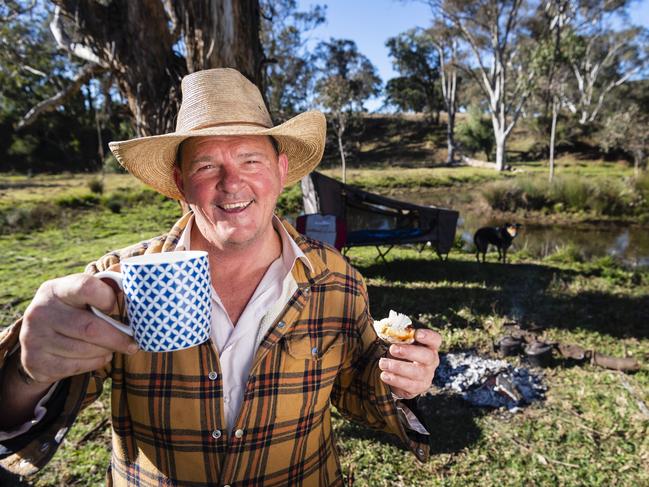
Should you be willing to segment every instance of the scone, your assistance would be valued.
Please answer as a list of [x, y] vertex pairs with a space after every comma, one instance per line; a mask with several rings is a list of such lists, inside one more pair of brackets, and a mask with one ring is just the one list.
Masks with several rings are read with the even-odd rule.
[[372, 324], [378, 336], [383, 340], [389, 343], [410, 344], [415, 341], [415, 329], [412, 325], [410, 318], [403, 314], [390, 310], [388, 318], [376, 321]]

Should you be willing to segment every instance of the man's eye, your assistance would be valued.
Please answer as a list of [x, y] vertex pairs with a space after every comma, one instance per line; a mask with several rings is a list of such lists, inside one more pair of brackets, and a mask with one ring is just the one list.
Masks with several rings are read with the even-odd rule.
[[198, 171], [202, 171], [208, 169], [212, 169], [214, 166], [210, 164], [206, 164], [206, 165], [201, 166], [196, 170]]
[[257, 160], [248, 160], [247, 159], [246, 164], [256, 164], [260, 162]]

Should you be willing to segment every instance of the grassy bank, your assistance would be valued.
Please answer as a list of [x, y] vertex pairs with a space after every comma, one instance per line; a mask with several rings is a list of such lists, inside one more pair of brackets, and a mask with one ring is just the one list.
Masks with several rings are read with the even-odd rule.
[[[515, 414], [471, 408], [454, 398], [434, 392], [422, 401], [431, 435], [432, 459], [423, 465], [389, 439], [336, 417], [336, 430], [344, 473], [353, 475], [357, 486], [436, 485], [518, 486], [523, 485], [609, 485], [632, 486], [649, 484], [649, 421], [640, 410], [637, 401], [649, 402], [649, 327], [649, 272], [622, 269], [609, 259], [591, 261], [576, 258], [567, 250], [543, 260], [535, 260], [522, 253], [513, 255], [512, 265], [475, 264], [473, 255], [454, 251], [447, 262], [440, 262], [428, 249], [421, 254], [410, 248], [396, 248], [388, 257], [388, 265], [376, 261], [374, 249], [352, 249], [348, 256], [367, 278], [373, 315], [378, 318], [395, 309], [413, 316], [422, 324], [439, 330], [444, 338], [443, 351], [474, 348], [487, 355], [492, 353], [492, 341], [499, 336], [507, 319], [544, 326], [543, 338], [579, 344], [610, 355], [629, 355], [638, 358], [645, 368], [635, 375], [625, 375], [588, 365], [576, 366], [560, 363], [543, 371], [549, 388], [546, 400]], [[83, 270], [86, 263], [107, 251], [162, 233], [176, 220], [179, 210], [174, 201], [145, 199], [131, 202], [116, 213], [100, 202], [89, 209], [71, 208], [68, 216], [29, 232], [17, 230], [0, 235], [1, 277], [4, 284], [0, 296], [1, 324], [7, 325], [24, 309], [42, 280]], [[50, 465], [25, 484], [40, 486], [73, 485], [102, 485], [109, 454], [108, 398], [106, 394], [92, 407], [84, 412]], [[471, 185], [483, 185], [481, 171], [467, 170], [464, 175], [468, 180], [450, 185], [455, 194]], [[381, 181], [373, 172], [352, 173], [351, 180], [364, 185]], [[395, 169], [391, 174], [398, 182], [427, 175]], [[296, 187], [283, 196], [282, 208], [290, 208], [298, 200]], [[117, 191], [121, 184], [134, 184], [128, 177], [105, 191], [101, 198]], [[14, 203], [29, 187], [12, 189]], [[44, 194], [24, 205], [43, 203]], [[65, 190], [55, 197], [68, 197]], [[89, 192], [82, 184], [80, 194]]]

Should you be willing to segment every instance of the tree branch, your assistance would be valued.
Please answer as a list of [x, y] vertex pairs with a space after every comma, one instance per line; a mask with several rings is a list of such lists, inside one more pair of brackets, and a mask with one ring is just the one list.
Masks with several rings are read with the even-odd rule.
[[108, 65], [103, 61], [87, 46], [72, 41], [67, 34], [64, 29], [61, 18], [61, 7], [55, 6], [54, 15], [52, 20], [50, 23], [50, 29], [59, 47], [68, 52], [82, 59], [107, 69]]
[[52, 97], [42, 101], [32, 108], [27, 113], [17, 124], [16, 129], [20, 130], [28, 126], [35, 121], [38, 116], [45, 112], [54, 110], [58, 106], [62, 105], [65, 101], [79, 90], [83, 84], [93, 77], [106, 70], [100, 65], [88, 65], [82, 69], [74, 79], [70, 85]]

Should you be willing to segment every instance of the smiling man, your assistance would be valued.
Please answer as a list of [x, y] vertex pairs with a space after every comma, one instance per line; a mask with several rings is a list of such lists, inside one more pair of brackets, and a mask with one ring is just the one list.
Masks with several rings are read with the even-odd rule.
[[[44, 282], [22, 318], [0, 336], [0, 455], [5, 468], [24, 475], [40, 469], [51, 458], [80, 411], [98, 397], [105, 379], [112, 378], [112, 458], [106, 480], [112, 485], [295, 485], [316, 486], [343, 485], [331, 424], [331, 404], [346, 417], [398, 436], [422, 461], [427, 455], [427, 433], [400, 400], [416, 397], [430, 386], [438, 361], [439, 335], [429, 330], [417, 330], [416, 344], [392, 346], [389, 352], [373, 330], [364, 280], [337, 251], [319, 242], [305, 238], [273, 213], [282, 188], [301, 179], [318, 165], [324, 149], [325, 119], [318, 111], [305, 113], [274, 127], [257, 88], [234, 69], [217, 69], [193, 73], [182, 80], [183, 99], [175, 133], [112, 143], [110, 148], [128, 171], [164, 195], [187, 202], [191, 211], [182, 217], [167, 234], [109, 254], [90, 264], [84, 273]], [[192, 249], [208, 251], [212, 284], [212, 316], [210, 341], [178, 352], [155, 353], [138, 350], [135, 342], [88, 311], [90, 305], [110, 311], [118, 299], [112, 287], [92, 275], [105, 269], [118, 270], [121, 259], [135, 255]]]

